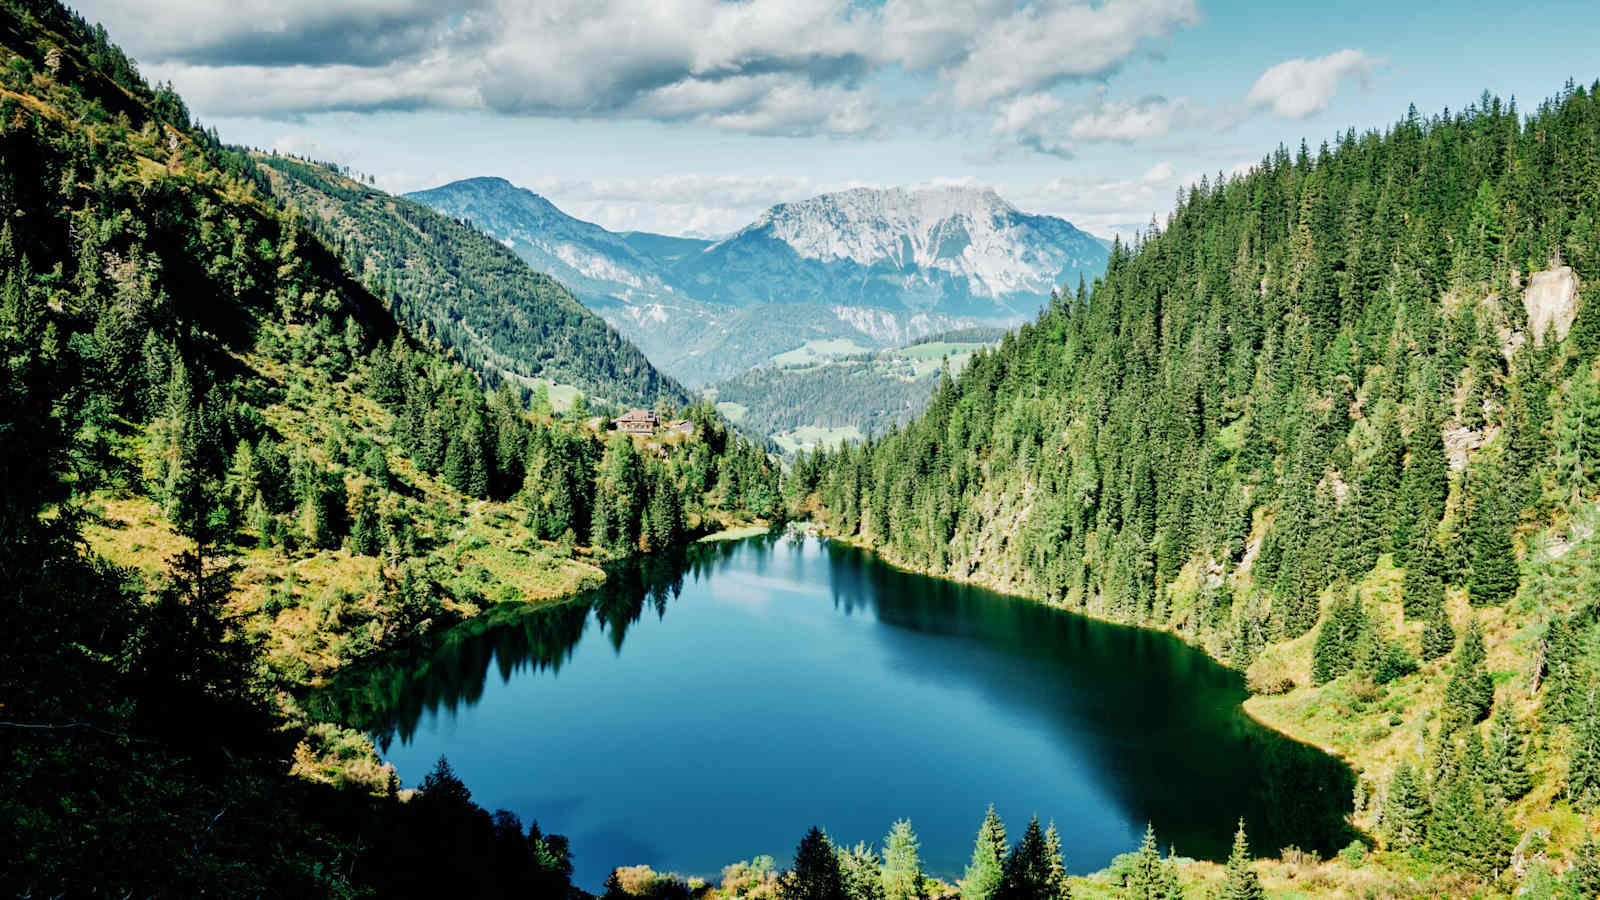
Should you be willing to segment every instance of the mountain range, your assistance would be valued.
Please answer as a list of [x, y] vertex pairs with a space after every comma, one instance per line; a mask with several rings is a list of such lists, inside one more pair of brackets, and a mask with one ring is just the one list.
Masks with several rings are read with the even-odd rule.
[[1015, 324], [1036, 313], [1056, 287], [1102, 274], [1109, 254], [1104, 243], [1060, 218], [1022, 213], [985, 187], [854, 189], [772, 207], [744, 228], [719, 241], [638, 232], [614, 232], [564, 213], [544, 197], [499, 178], [483, 176], [405, 195], [446, 215], [467, 220], [564, 285], [642, 349], [665, 372], [693, 386], [734, 375], [813, 340], [844, 339], [875, 348], [892, 347], [942, 330], [982, 324]]

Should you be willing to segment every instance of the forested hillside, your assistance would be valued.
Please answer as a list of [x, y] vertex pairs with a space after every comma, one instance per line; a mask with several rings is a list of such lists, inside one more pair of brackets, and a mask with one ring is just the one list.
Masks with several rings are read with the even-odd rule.
[[887, 432], [891, 426], [904, 426], [924, 407], [943, 370], [959, 373], [973, 353], [998, 341], [1004, 329], [981, 326], [933, 335], [907, 346], [874, 352], [792, 362], [786, 360], [811, 346], [777, 358], [784, 363], [770, 363], [710, 385], [706, 391], [720, 403], [744, 409], [737, 423], [752, 434], [766, 436], [791, 435], [801, 428], [859, 437]]
[[1387, 866], [1425, 878], [1424, 893], [1460, 895], [1537, 876], [1546, 885], [1575, 859], [1592, 861], [1600, 795], [1600, 614], [1591, 589], [1600, 575], [1594, 524], [1600, 495], [1600, 308], [1591, 299], [1600, 271], [1600, 89], [1571, 85], [1529, 114], [1488, 94], [1463, 110], [1425, 118], [1413, 111], [1389, 129], [1273, 153], [1248, 174], [1194, 184], [1160, 231], [1114, 250], [1104, 279], [1056, 298], [1047, 312], [939, 386], [924, 417], [867, 445], [800, 461], [794, 475], [796, 502], [814, 492], [823, 522], [908, 566], [1016, 591], [1118, 621], [1174, 630], [1249, 673], [1257, 716], [1344, 753], [1360, 771], [1356, 823], [1380, 840]]
[[[696, 433], [651, 440], [599, 434], [584, 417], [558, 418], [486, 367], [467, 366], [392, 316], [419, 303], [385, 257], [324, 244], [298, 209], [281, 203], [253, 159], [198, 127], [170, 87], [150, 88], [105, 34], [51, 2], [0, 5], [0, 479], [1, 608], [0, 663], [3, 846], [0, 892], [22, 896], [390, 896], [461, 891], [474, 896], [562, 896], [571, 868], [564, 840], [476, 806], [449, 768], [400, 774], [423, 792], [404, 804], [363, 736], [306, 719], [302, 689], [336, 669], [500, 603], [555, 600], [605, 577], [597, 561], [668, 548], [693, 534], [776, 507], [778, 472], [759, 450], [727, 432], [709, 408], [689, 409]], [[647, 366], [632, 373], [641, 394], [662, 383]]]
[[523, 387], [535, 378], [570, 384], [616, 403], [653, 405], [658, 398], [683, 406], [689, 399], [681, 385], [663, 375], [633, 346], [550, 276], [533, 271], [510, 250], [488, 235], [412, 200], [391, 196], [320, 165], [280, 156], [256, 154], [273, 192], [306, 212], [309, 229], [335, 248], [368, 287], [389, 300], [397, 317], [425, 337], [436, 337], [496, 383], [504, 376]]

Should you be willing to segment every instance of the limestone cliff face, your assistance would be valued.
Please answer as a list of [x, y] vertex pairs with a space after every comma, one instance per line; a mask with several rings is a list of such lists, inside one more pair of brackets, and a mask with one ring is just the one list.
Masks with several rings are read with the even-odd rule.
[[1527, 315], [1529, 330], [1536, 344], [1541, 346], [1547, 332], [1553, 331], [1553, 339], [1558, 341], [1565, 338], [1575, 320], [1579, 298], [1579, 279], [1571, 267], [1564, 266], [1532, 274], [1524, 293], [1523, 302]]

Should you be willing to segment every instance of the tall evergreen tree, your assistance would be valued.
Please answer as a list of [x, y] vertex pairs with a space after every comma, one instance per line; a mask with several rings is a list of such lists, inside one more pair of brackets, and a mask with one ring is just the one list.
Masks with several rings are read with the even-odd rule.
[[1121, 896], [1125, 900], [1182, 900], [1182, 891], [1178, 883], [1174, 864], [1171, 860], [1163, 861], [1156, 840], [1153, 826], [1147, 824], [1147, 830], [1134, 859], [1132, 871], [1126, 876]]
[[991, 900], [1000, 888], [1003, 876], [1004, 863], [1009, 853], [1005, 827], [991, 803], [978, 830], [971, 860], [968, 865], [961, 883], [962, 900]]
[[1057, 900], [1071, 900], [1071, 889], [1066, 871], [1060, 835], [1052, 820], [1045, 833], [1045, 845], [1047, 860], [1049, 867], [1051, 896]]
[[779, 882], [779, 895], [786, 900], [849, 900], [845, 892], [843, 878], [838, 861], [830, 841], [820, 829], [814, 826], [805, 835], [798, 846], [793, 867]]
[[926, 894], [925, 879], [919, 853], [920, 845], [908, 819], [901, 819], [894, 823], [884, 842], [882, 878], [884, 897], [888, 900], [923, 900]]
[[1312, 675], [1314, 683], [1322, 684], [1344, 675], [1354, 667], [1357, 643], [1365, 626], [1365, 617], [1359, 598], [1352, 593], [1339, 592], [1336, 597], [1319, 630], [1313, 646]]
[[884, 883], [881, 860], [875, 850], [864, 842], [859, 842], [852, 848], [840, 846], [835, 847], [839, 863], [846, 896], [851, 900], [884, 900]]
[[1001, 886], [996, 896], [1002, 900], [1049, 900], [1055, 895], [1049, 852], [1044, 835], [1036, 816], [1031, 819], [1023, 837], [1012, 851], [1005, 863]]
[[1402, 606], [1404, 614], [1408, 619], [1426, 619], [1436, 606], [1443, 603], [1445, 586], [1442, 575], [1445, 563], [1442, 553], [1430, 530], [1420, 532], [1413, 542], [1405, 564], [1405, 571], [1402, 583]]
[[1226, 864], [1223, 884], [1216, 900], [1265, 900], [1265, 894], [1258, 874], [1252, 869], [1244, 822], [1241, 818], [1237, 829], [1231, 853]]
[[1427, 824], [1430, 817], [1430, 809], [1422, 780], [1409, 762], [1402, 760], [1397, 766], [1386, 789], [1382, 812], [1383, 818], [1382, 829], [1386, 841], [1391, 848], [1404, 849], [1420, 846], [1427, 839]]
[[1480, 511], [1471, 517], [1466, 537], [1469, 563], [1471, 568], [1467, 583], [1469, 599], [1473, 605], [1479, 607], [1503, 603], [1515, 593], [1520, 576], [1508, 528], [1502, 517], [1487, 511]]
[[1447, 726], [1469, 725], [1482, 721], [1491, 708], [1494, 697], [1494, 683], [1486, 668], [1486, 652], [1482, 628], [1474, 618], [1454, 657], [1445, 693], [1443, 719]]
[[1532, 786], [1526, 758], [1526, 741], [1518, 726], [1510, 700], [1506, 699], [1498, 705], [1493, 713], [1487, 763], [1490, 781], [1506, 801], [1515, 801], [1527, 794]]
[[1451, 623], [1449, 614], [1442, 597], [1432, 602], [1432, 607], [1426, 614], [1426, 626], [1422, 639], [1422, 658], [1428, 660], [1438, 659], [1449, 654], [1454, 650], [1456, 642], [1454, 629]]
[[1576, 720], [1573, 726], [1567, 776], [1567, 795], [1576, 807], [1590, 811], [1600, 805], [1600, 711], [1595, 704], [1594, 698], [1597, 692], [1591, 687], [1589, 707]]

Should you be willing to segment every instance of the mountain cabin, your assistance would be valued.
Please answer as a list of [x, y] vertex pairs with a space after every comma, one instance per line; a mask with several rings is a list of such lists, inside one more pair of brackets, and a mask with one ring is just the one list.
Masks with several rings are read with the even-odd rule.
[[615, 419], [615, 427], [622, 432], [632, 434], [653, 435], [659, 423], [659, 419], [655, 412], [643, 409], [632, 409]]

